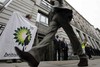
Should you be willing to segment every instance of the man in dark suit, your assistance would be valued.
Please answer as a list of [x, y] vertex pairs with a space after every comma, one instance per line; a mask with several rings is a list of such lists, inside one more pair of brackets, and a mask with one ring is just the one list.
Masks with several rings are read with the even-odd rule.
[[64, 37], [63, 40], [61, 42], [61, 46], [63, 54], [63, 60], [68, 60], [68, 44], [66, 42]]
[[[54, 41], [54, 60], [60, 60], [60, 40], [58, 39], [59, 37], [60, 36], [56, 35], [53, 41]], [[58, 57], [57, 55], [58, 53]]]
[[88, 66], [88, 61], [86, 55], [84, 54], [80, 43], [71, 26], [70, 23], [71, 20], [73, 16], [72, 14], [72, 10], [71, 10], [67, 8], [66, 7], [65, 3], [63, 2], [66, 0], [50, 0], [50, 2], [53, 6], [50, 13], [49, 14], [49, 23], [50, 21], [49, 26], [49, 28], [47, 33], [43, 40], [36, 46], [33, 47], [30, 51], [26, 52], [21, 51], [19, 48], [15, 47], [15, 49], [20, 58], [21, 58], [27, 61], [30, 66], [32, 67], [36, 67], [38, 66], [41, 59], [46, 48], [49, 44], [49, 41], [51, 41], [59, 28], [62, 27], [67, 34], [72, 44], [73, 49], [74, 53], [75, 53], [79, 56], [80, 60], [79, 64], [77, 65], [80, 66]]

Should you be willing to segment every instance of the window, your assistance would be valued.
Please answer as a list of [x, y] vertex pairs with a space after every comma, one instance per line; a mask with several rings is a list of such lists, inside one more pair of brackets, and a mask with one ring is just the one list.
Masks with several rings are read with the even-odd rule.
[[48, 17], [45, 15], [41, 13], [38, 13], [37, 16], [37, 20], [36, 21], [45, 25], [48, 26]]
[[0, 37], [5, 27], [5, 24], [0, 23]]
[[0, 10], [4, 7], [5, 7], [13, 0], [0, 0]]

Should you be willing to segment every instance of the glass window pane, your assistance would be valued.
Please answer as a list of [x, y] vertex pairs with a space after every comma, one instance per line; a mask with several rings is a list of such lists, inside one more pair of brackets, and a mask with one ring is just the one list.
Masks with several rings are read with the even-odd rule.
[[40, 13], [39, 14], [38, 12], [36, 21], [41, 23], [45, 25], [48, 25], [48, 17]]
[[36, 21], [39, 22], [40, 20], [40, 14], [38, 12]]
[[40, 21], [45, 23], [45, 21], [46, 21], [44, 16], [42, 14], [41, 17]]
[[46, 24], [48, 24], [48, 18], [46, 18]]
[[7, 0], [0, 0], [1, 3], [3, 3]]

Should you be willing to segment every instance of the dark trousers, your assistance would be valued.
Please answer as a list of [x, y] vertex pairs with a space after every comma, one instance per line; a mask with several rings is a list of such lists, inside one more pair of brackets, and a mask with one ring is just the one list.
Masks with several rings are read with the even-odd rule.
[[54, 60], [60, 60], [60, 49], [55, 49], [54, 52]]
[[42, 41], [36, 46], [33, 47], [29, 52], [30, 54], [34, 56], [37, 61], [40, 62], [41, 59], [46, 47], [49, 45], [49, 41], [53, 40], [53, 38], [59, 28], [62, 27], [68, 36], [72, 44], [73, 50], [73, 51], [79, 55], [83, 54], [83, 51], [80, 43], [72, 28], [70, 24], [70, 22], [72, 18], [69, 17], [73, 17], [69, 15], [69, 12], [68, 14], [65, 10], [65, 12], [55, 12], [54, 16], [53, 17], [51, 22], [50, 20], [50, 23], [48, 31], [46, 35]]

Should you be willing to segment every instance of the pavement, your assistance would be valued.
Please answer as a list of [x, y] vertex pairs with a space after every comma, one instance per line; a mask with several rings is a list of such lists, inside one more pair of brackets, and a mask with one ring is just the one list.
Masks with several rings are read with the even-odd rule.
[[[77, 65], [79, 61], [80, 60], [68, 60], [66, 61], [41, 61], [38, 67], [79, 67]], [[26, 62], [16, 63], [12, 63], [0, 62], [0, 67], [29, 67], [27, 63]], [[100, 67], [100, 59], [95, 59], [93, 60], [89, 60], [89, 66], [86, 67]]]

